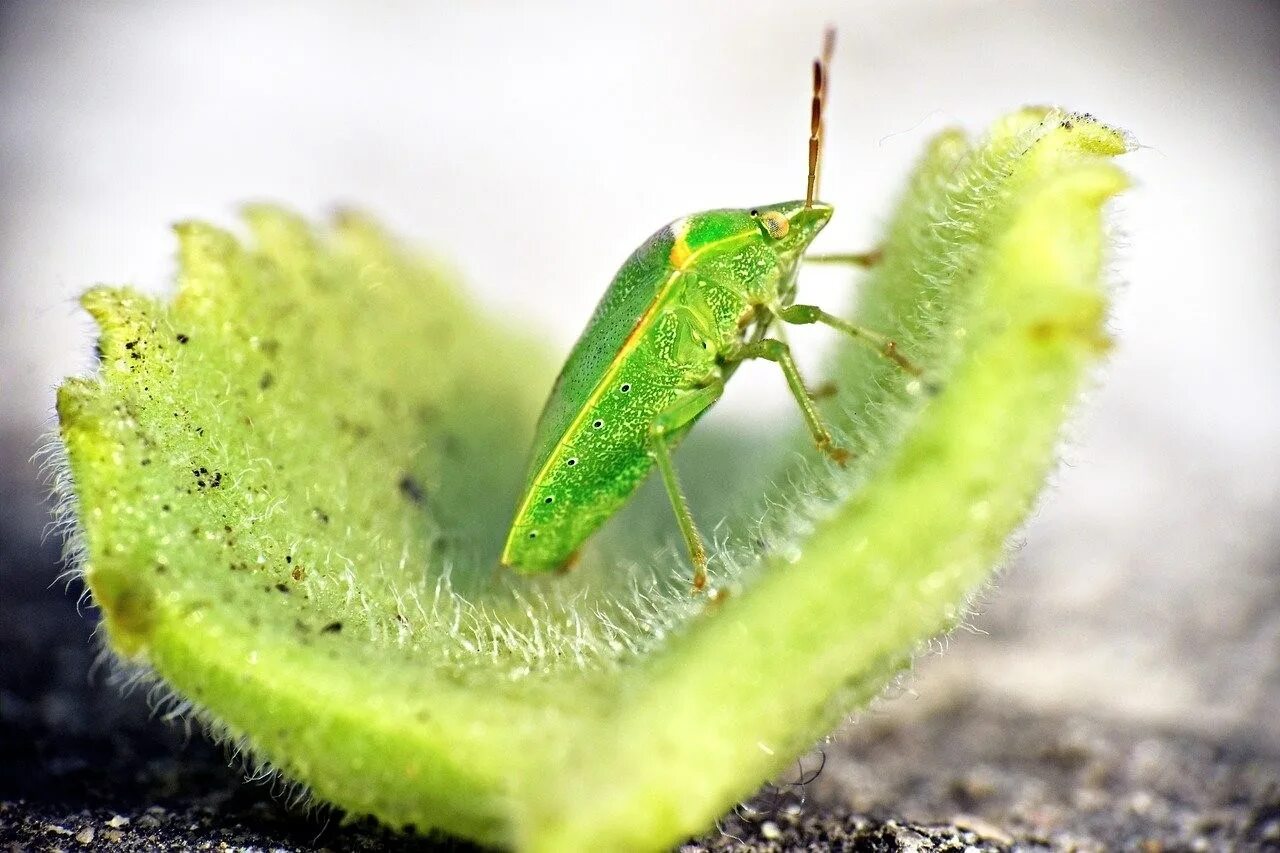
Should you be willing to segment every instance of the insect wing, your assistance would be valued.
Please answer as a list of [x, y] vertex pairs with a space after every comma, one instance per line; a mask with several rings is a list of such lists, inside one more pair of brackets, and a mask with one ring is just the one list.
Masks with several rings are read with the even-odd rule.
[[622, 266], [596, 308], [586, 328], [573, 348], [553, 387], [536, 427], [527, 485], [531, 485], [549, 456], [562, 439], [623, 348], [632, 332], [652, 305], [673, 272], [669, 257], [674, 241], [671, 226], [666, 226], [654, 234], [634, 252]]

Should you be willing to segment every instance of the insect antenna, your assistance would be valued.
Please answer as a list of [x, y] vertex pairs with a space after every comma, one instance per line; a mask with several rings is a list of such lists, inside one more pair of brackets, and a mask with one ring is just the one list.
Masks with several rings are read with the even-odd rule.
[[812, 207], [819, 183], [824, 132], [824, 109], [827, 96], [829, 69], [835, 46], [835, 28], [829, 27], [825, 30], [821, 55], [813, 64], [813, 78], [808, 155], [808, 169], [805, 208]]

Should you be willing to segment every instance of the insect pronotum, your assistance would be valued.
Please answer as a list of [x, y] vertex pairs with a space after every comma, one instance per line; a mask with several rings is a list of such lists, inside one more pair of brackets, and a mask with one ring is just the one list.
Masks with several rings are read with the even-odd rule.
[[[850, 454], [834, 443], [784, 341], [768, 334], [775, 324], [825, 324], [869, 344], [909, 372], [919, 372], [890, 339], [810, 305], [795, 303], [798, 268], [810, 245], [832, 216], [832, 207], [817, 200], [823, 144], [823, 117], [834, 32], [828, 29], [820, 58], [814, 61], [805, 199], [742, 209], [717, 209], [683, 217], [657, 231], [628, 258], [612, 281], [555, 382], [536, 429], [528, 478], [502, 553], [502, 564], [527, 574], [567, 568], [584, 541], [628, 499], [655, 466], [660, 473], [693, 564], [692, 588], [700, 591], [706, 583], [707, 555], [672, 466], [672, 448], [721, 396], [729, 376], [746, 359], [766, 359], [779, 365], [817, 448], [842, 465]], [[861, 255], [807, 256], [806, 260], [867, 266], [878, 260], [878, 252]]]

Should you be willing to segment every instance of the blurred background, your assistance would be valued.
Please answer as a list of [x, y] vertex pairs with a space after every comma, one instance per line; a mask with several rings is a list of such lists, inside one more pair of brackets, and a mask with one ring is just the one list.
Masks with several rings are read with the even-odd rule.
[[[1131, 132], [1141, 147], [1122, 159], [1136, 186], [1113, 205], [1116, 352], [1075, 424], [1060, 470], [999, 587], [988, 593], [973, 624], [988, 636], [959, 635], [949, 654], [922, 662], [913, 694], [926, 700], [963, 685], [1003, 703], [1223, 733], [1280, 746], [1280, 203], [1280, 10], [1269, 2], [872, 2], [696, 4], [652, 1], [638, 4], [200, 3], [5, 3], [0, 9], [0, 570], [0, 659], [9, 694], [33, 667], [80, 667], [49, 660], [48, 630], [67, 632], [86, 645], [90, 627], [54, 580], [56, 543], [40, 546], [45, 490], [29, 458], [52, 428], [52, 392], [62, 377], [91, 369], [94, 334], [75, 297], [92, 283], [125, 283], [163, 293], [174, 274], [172, 221], [200, 217], [233, 228], [242, 201], [275, 200], [316, 218], [346, 204], [369, 210], [408, 241], [449, 261], [491, 309], [528, 319], [558, 351], [569, 347], [619, 263], [658, 225], [696, 209], [767, 202], [803, 194], [809, 65], [827, 22], [840, 28], [831, 89], [823, 196], [838, 208], [819, 250], [859, 250], [872, 244], [902, 178], [932, 132], [955, 124], [973, 131], [1023, 103], [1052, 103], [1092, 113]], [[715, 418], [792, 419], [782, 379], [765, 369], [735, 382]], [[845, 278], [816, 270], [802, 285], [810, 300], [836, 304], [848, 298]], [[820, 356], [821, 338], [798, 334], [810, 363]]]

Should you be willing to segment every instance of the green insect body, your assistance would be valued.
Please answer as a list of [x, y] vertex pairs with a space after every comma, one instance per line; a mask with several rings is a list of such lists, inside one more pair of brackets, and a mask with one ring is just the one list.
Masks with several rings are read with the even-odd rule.
[[725, 382], [745, 359], [761, 358], [778, 363], [817, 447], [842, 464], [848, 454], [833, 443], [784, 341], [768, 335], [773, 323], [826, 324], [869, 344], [910, 372], [918, 372], [889, 339], [811, 306], [795, 304], [797, 274], [802, 258], [866, 266], [877, 261], [878, 253], [816, 257], [805, 253], [831, 217], [832, 207], [815, 201], [822, 137], [822, 114], [833, 35], [829, 30], [822, 58], [814, 66], [806, 199], [750, 209], [722, 209], [687, 216], [658, 231], [624, 262], [560, 373], [537, 426], [529, 475], [500, 559], [504, 565], [528, 574], [566, 568], [584, 541], [627, 500], [654, 467], [658, 468], [694, 565], [693, 589], [705, 585], [707, 556], [672, 467], [671, 450], [723, 392]]
[[796, 201], [750, 210], [716, 210], [689, 216], [659, 230], [628, 259], [613, 281], [558, 377], [536, 431], [527, 487], [503, 551], [503, 564], [531, 573], [562, 567], [585, 539], [622, 505], [656, 464], [654, 441], [660, 438], [668, 452], [718, 396], [749, 343], [761, 341], [778, 312], [793, 302], [799, 258], [832, 215], [829, 206]]

